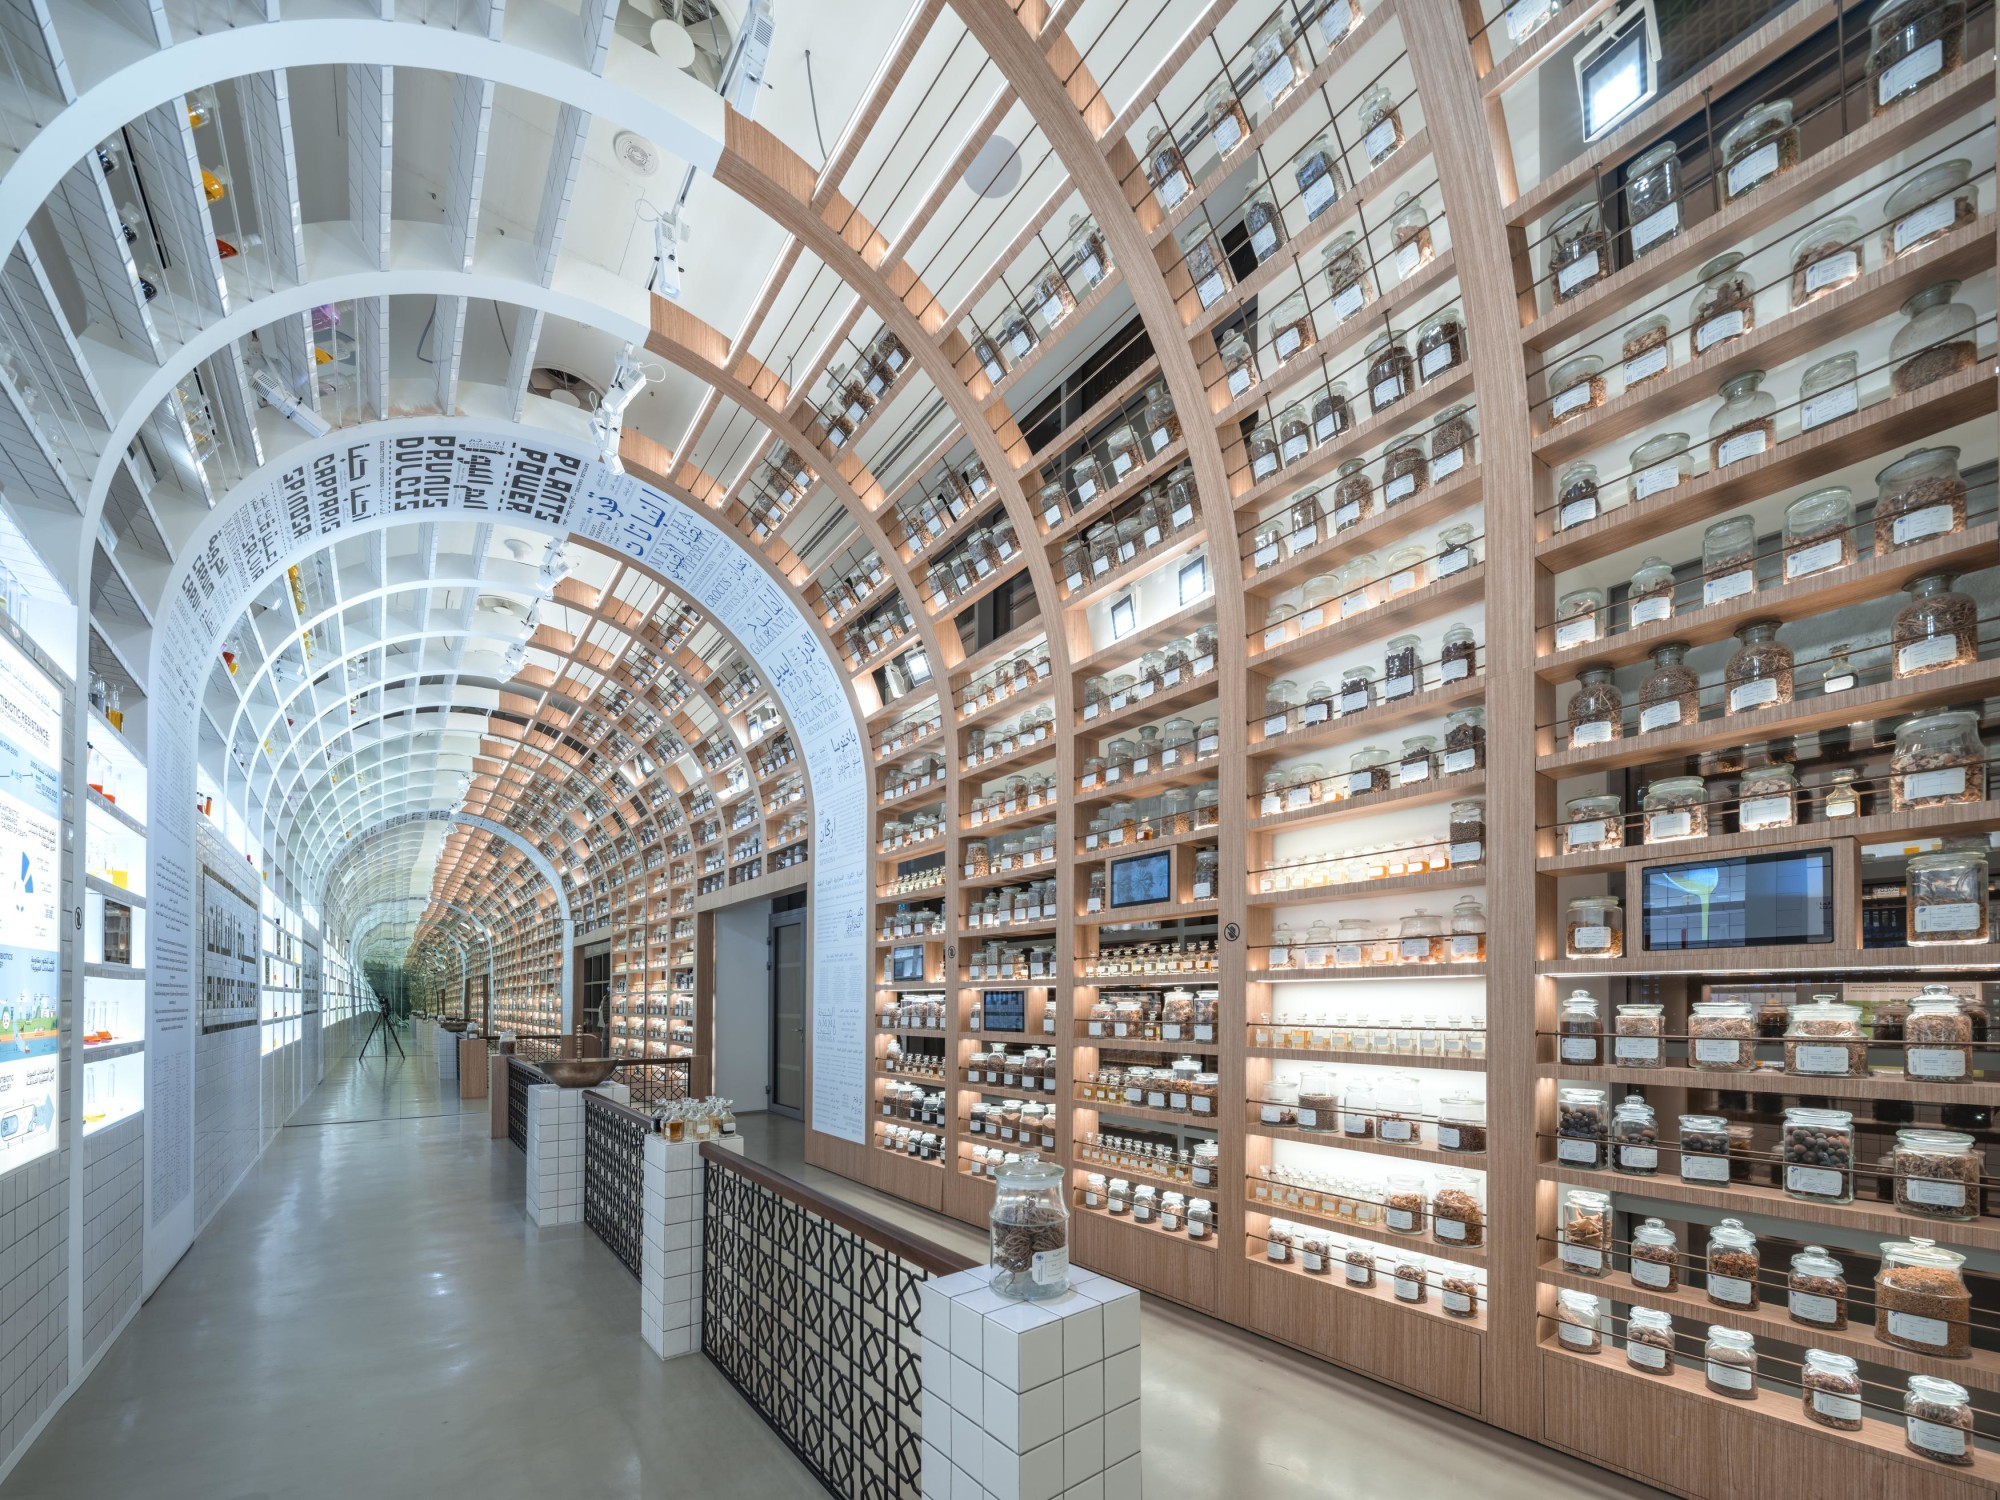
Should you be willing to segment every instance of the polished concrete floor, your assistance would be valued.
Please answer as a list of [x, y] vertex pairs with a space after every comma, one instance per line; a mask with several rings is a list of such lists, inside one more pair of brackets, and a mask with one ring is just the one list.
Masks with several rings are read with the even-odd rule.
[[[586, 1228], [536, 1232], [524, 1219], [521, 1153], [488, 1137], [486, 1105], [439, 1094], [430, 1056], [413, 1051], [410, 1060], [340, 1060], [100, 1364], [0, 1487], [0, 1500], [312, 1500], [441, 1495], [497, 1500], [681, 1497], [781, 1500], [824, 1493], [704, 1359], [658, 1362], [636, 1333], [637, 1284]], [[1150, 1495], [1301, 1500], [1450, 1495], [1506, 1500], [1651, 1495], [1643, 1489], [1163, 1303], [1149, 1303], [1143, 1330], [1146, 1470]], [[777, 1167], [970, 1254], [984, 1251], [974, 1233], [802, 1164], [800, 1127], [780, 1118], [747, 1117], [746, 1149]]]

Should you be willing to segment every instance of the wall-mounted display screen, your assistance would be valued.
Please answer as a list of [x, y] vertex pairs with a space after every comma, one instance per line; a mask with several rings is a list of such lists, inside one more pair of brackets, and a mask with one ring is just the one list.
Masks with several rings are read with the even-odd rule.
[[60, 1065], [60, 930], [58, 925], [62, 702], [56, 683], [10, 642], [0, 638], [0, 882], [4, 882], [4, 899], [0, 899], [0, 1174], [52, 1151], [57, 1145]]
[[891, 982], [922, 981], [925, 977], [924, 947], [920, 944], [897, 947], [891, 951], [890, 976]]
[[1741, 947], [1832, 942], [1831, 858], [1825, 849], [1651, 868], [1644, 872], [1642, 905], [1645, 946], [1652, 951]]
[[1171, 899], [1171, 855], [1161, 852], [1131, 857], [1110, 863], [1110, 906], [1114, 908], [1163, 902]]
[[983, 992], [982, 1030], [992, 1032], [1021, 1032], [1025, 1030], [1025, 990], [988, 990]]

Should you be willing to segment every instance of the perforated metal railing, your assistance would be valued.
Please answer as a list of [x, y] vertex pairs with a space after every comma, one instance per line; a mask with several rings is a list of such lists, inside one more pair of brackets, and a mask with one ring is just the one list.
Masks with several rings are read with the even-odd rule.
[[702, 1300], [703, 1351], [832, 1494], [847, 1500], [919, 1500], [921, 1493], [919, 1287], [927, 1278], [963, 1270], [973, 1262], [921, 1240], [712, 1143], [703, 1148], [705, 1183]]

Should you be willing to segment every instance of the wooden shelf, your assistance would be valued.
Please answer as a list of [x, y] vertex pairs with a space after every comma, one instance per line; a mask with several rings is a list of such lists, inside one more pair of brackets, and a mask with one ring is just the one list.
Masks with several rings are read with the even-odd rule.
[[1255, 672], [1276, 673], [1286, 666], [1334, 655], [1350, 640], [1371, 640], [1438, 616], [1483, 595], [1486, 582], [1485, 564], [1480, 563], [1409, 590], [1385, 602], [1344, 615], [1337, 612], [1326, 624], [1267, 648], [1261, 646], [1262, 630], [1251, 630], [1248, 664]]
[[[1433, 1147], [1380, 1140], [1376, 1137], [1349, 1137], [1336, 1130], [1301, 1129], [1264, 1123], [1258, 1120], [1253, 1100], [1246, 1131], [1253, 1137], [1424, 1162], [1441, 1166], [1453, 1166], [1481, 1172], [1486, 1168], [1486, 1154], [1442, 1151]], [[1434, 1129], [1434, 1122], [1425, 1119], [1421, 1124]]]
[[[1365, 1298], [1420, 1318], [1433, 1318], [1474, 1334], [1486, 1332], [1488, 1309], [1483, 1300], [1476, 1315], [1464, 1317], [1446, 1313], [1434, 1288], [1426, 1301], [1421, 1303], [1405, 1302], [1395, 1296], [1392, 1285], [1393, 1276], [1378, 1263], [1374, 1287], [1366, 1288], [1347, 1283], [1337, 1262], [1325, 1273], [1306, 1272], [1295, 1259], [1281, 1263], [1268, 1260], [1261, 1237], [1247, 1236], [1246, 1258], [1252, 1267], [1259, 1268], [1267, 1275], [1283, 1275], [1326, 1289], [1329, 1295], [1344, 1295]], [[1343, 1229], [1342, 1233], [1354, 1233], [1356, 1238], [1363, 1238], [1359, 1233]], [[1271, 1217], [1285, 1218], [1282, 1213]]]
[[1213, 1233], [1202, 1239], [1195, 1239], [1180, 1231], [1168, 1231], [1161, 1228], [1157, 1219], [1149, 1223], [1141, 1223], [1134, 1220], [1129, 1213], [1113, 1215], [1107, 1209], [1086, 1207], [1082, 1204], [1080, 1190], [1072, 1190], [1070, 1212], [1123, 1225], [1132, 1230], [1148, 1234], [1155, 1240], [1174, 1242], [1202, 1253], [1211, 1253], [1216, 1249], [1217, 1240]]
[[[1446, 517], [1478, 504], [1482, 497], [1479, 485], [1480, 468], [1476, 463], [1406, 501], [1378, 511], [1346, 529], [1336, 531], [1274, 565], [1258, 571], [1253, 565], [1254, 550], [1241, 556], [1241, 572], [1246, 595], [1266, 598], [1296, 588], [1308, 574], [1328, 572], [1351, 554], [1374, 553], [1414, 533], [1427, 530]], [[1239, 549], [1243, 536], [1254, 535], [1258, 522], [1239, 534]]]
[[[1426, 1228], [1410, 1234], [1399, 1234], [1383, 1228], [1360, 1225], [1329, 1212], [1276, 1201], [1256, 1199], [1251, 1184], [1245, 1183], [1244, 1204], [1248, 1211], [1276, 1218], [1309, 1222], [1361, 1240], [1398, 1250], [1411, 1250], [1470, 1265], [1485, 1266], [1488, 1260], [1486, 1246], [1469, 1247], [1433, 1240]], [[1279, 1192], [1281, 1186], [1273, 1182], [1272, 1191]]]
[[[1276, 1047], [1261, 1047], [1253, 1044], [1245, 1047], [1245, 1056], [1252, 1058], [1336, 1064], [1377, 1066], [1406, 1071], [1429, 1071], [1433, 1070], [1483, 1072], [1488, 1068], [1485, 1057], [1434, 1056], [1339, 1049]], [[1274, 1029], [1284, 1024], [1273, 1022]]]
[[1704, 839], [1651, 844], [1630, 843], [1620, 848], [1539, 857], [1538, 873], [1560, 875], [1613, 870], [1636, 864], [1675, 858], [1677, 854], [1698, 851], [1698, 857], [1707, 858], [1791, 848], [1822, 846], [1834, 840], [1851, 839], [1863, 844], [1896, 842], [2000, 829], [2000, 801], [1986, 800], [1928, 809], [1804, 823], [1791, 827], [1732, 833], [1712, 833]]
[[[1308, 455], [1265, 479], [1232, 494], [1231, 504], [1239, 514], [1285, 499], [1332, 474], [1349, 458], [1364, 456], [1386, 438], [1422, 429], [1429, 419], [1451, 405], [1472, 400], [1472, 370], [1469, 363], [1445, 372], [1379, 413], [1359, 417], [1354, 426], [1334, 440], [1320, 445]], [[1248, 468], [1234, 471], [1248, 477]]]
[[1482, 769], [1440, 776], [1381, 792], [1320, 802], [1275, 814], [1252, 816], [1248, 826], [1253, 833], [1277, 832], [1331, 823], [1347, 817], [1367, 816], [1387, 809], [1410, 809], [1484, 794], [1486, 780]]
[[1331, 900], [1353, 899], [1366, 895], [1382, 895], [1456, 888], [1484, 883], [1484, 864], [1476, 864], [1368, 880], [1333, 883], [1278, 892], [1261, 892], [1253, 888], [1258, 871], [1249, 872], [1252, 886], [1247, 895], [1247, 905], [1252, 908], [1282, 909], [1290, 906], [1318, 904]]
[[[1647, 1086], [1846, 1099], [1891, 1099], [1930, 1104], [1977, 1103], [1980, 1091], [1991, 1088], [1997, 1077], [1991, 1069], [1955, 1083], [1912, 1079], [1897, 1071], [1873, 1071], [1865, 1075], [1845, 1078], [1805, 1076], [1765, 1068], [1744, 1072], [1723, 1072], [1674, 1066], [1652, 1069], [1635, 1069], [1603, 1064], [1585, 1065], [1558, 1062], [1538, 1064], [1535, 1075], [1543, 1079], [1623, 1085], [1629, 1087]], [[1782, 1055], [1782, 1041], [1764, 1040], [1754, 1043], [1776, 1058]]]
[[[1221, 1128], [1219, 1116], [1197, 1114], [1190, 1111], [1175, 1111], [1125, 1103], [1113, 1103], [1088, 1100], [1076, 1095], [1068, 1101], [1073, 1109], [1146, 1121], [1152, 1121], [1180, 1128], [1205, 1130], [1215, 1132]], [[1162, 1050], [1174, 1051], [1174, 1044], [1164, 1044]]]

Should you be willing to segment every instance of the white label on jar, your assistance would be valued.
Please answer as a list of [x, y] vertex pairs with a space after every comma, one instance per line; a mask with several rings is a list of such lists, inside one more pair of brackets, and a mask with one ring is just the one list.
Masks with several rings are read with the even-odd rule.
[[1441, 757], [1440, 768], [1444, 774], [1455, 774], [1470, 770], [1476, 766], [1478, 752], [1472, 748], [1447, 752]]
[[1283, 804], [1285, 810], [1295, 810], [1310, 805], [1311, 799], [1311, 789], [1306, 787], [1287, 788]]
[[1832, 537], [1788, 552], [1785, 559], [1784, 574], [1787, 581], [1815, 573], [1840, 564], [1845, 554], [1845, 537]]
[[1976, 902], [1957, 902], [1951, 903], [1919, 904], [1916, 910], [1915, 928], [1920, 933], [1946, 933], [1975, 931], [1980, 924], [1982, 905]]
[[1960, 646], [1956, 635], [1938, 637], [1900, 647], [1897, 654], [1897, 671], [1899, 675], [1949, 663], [1959, 654]]
[[1655, 494], [1678, 485], [1681, 479], [1679, 462], [1676, 458], [1648, 468], [1635, 474], [1632, 480], [1632, 494], [1635, 501], [1643, 500]]
[[1300, 1264], [1305, 1270], [1317, 1272], [1323, 1268], [1324, 1262], [1321, 1255], [1311, 1251], [1301, 1250], [1299, 1256]]
[[1581, 926], [1571, 929], [1570, 941], [1573, 947], [1580, 952], [1592, 952], [1607, 951], [1611, 945], [1611, 929], [1607, 926]]
[[1423, 1289], [1422, 1283], [1415, 1279], [1398, 1276], [1394, 1278], [1395, 1294], [1399, 1300], [1418, 1301]]
[[1340, 712], [1345, 715], [1361, 711], [1369, 707], [1369, 700], [1365, 691], [1343, 693], [1340, 702]]
[[1472, 1310], [1472, 1299], [1469, 1293], [1449, 1290], [1443, 1290], [1442, 1295], [1442, 1303], [1446, 1310], [1458, 1314], [1469, 1314]]
[[1329, 717], [1330, 705], [1327, 700], [1316, 700], [1303, 706], [1300, 711], [1300, 723], [1302, 727], [1326, 721]]
[[1440, 1124], [1437, 1131], [1437, 1144], [1441, 1149], [1456, 1150], [1460, 1148], [1461, 1137], [1459, 1128], [1454, 1125]]
[[1314, 218], [1337, 198], [1332, 172], [1323, 172], [1303, 189], [1302, 198], [1310, 218]]
[[1289, 1246], [1273, 1241], [1267, 1241], [1267, 1258], [1273, 1261], [1282, 1262], [1287, 1260], [1289, 1256]]
[[1466, 1236], [1466, 1226], [1462, 1221], [1451, 1219], [1433, 1217], [1433, 1228], [1436, 1235], [1440, 1240], [1462, 1242]]
[[1655, 1060], [1660, 1057], [1660, 1039], [1651, 1037], [1620, 1036], [1615, 1039], [1614, 1054], [1618, 1059]]
[[1956, 217], [1955, 197], [1946, 196], [1908, 215], [1896, 224], [1892, 232], [1895, 251], [1899, 255], [1920, 241], [1948, 227]]
[[[1634, 1283], [1659, 1288], [1667, 1288], [1672, 1282], [1674, 1268], [1671, 1263], [1635, 1258], [1630, 1262], [1630, 1274]], [[1649, 1151], [1648, 1156], [1657, 1154]]]
[[1361, 507], [1359, 501], [1348, 501], [1337, 506], [1333, 514], [1333, 523], [1337, 529], [1344, 529], [1360, 520], [1361, 516]]
[[1282, 643], [1286, 638], [1290, 629], [1289, 624], [1282, 624], [1269, 627], [1263, 632], [1262, 641], [1265, 649], [1270, 649]]
[[1253, 482], [1263, 480], [1278, 471], [1280, 458], [1274, 453], [1267, 452], [1259, 455], [1253, 462], [1252, 467]]
[[1776, 702], [1779, 696], [1778, 682], [1773, 678], [1767, 678], [1738, 685], [1730, 690], [1727, 711], [1734, 713]]
[[1250, 387], [1252, 371], [1248, 365], [1242, 365], [1229, 372], [1227, 380], [1227, 387], [1232, 397], [1239, 397]]
[[1753, 592], [1755, 587], [1754, 568], [1743, 568], [1729, 574], [1703, 580], [1703, 605], [1710, 605], [1726, 601]]
[[1384, 1119], [1379, 1122], [1378, 1130], [1380, 1138], [1385, 1141], [1408, 1143], [1413, 1140], [1413, 1129], [1411, 1121], [1396, 1119]]
[[1145, 1103], [1148, 1108], [1159, 1109], [1168, 1109], [1168, 1094], [1164, 1091], [1147, 1090]]
[[1372, 1267], [1366, 1264], [1358, 1264], [1348, 1261], [1344, 1266], [1345, 1278], [1351, 1283], [1366, 1285], [1370, 1279], [1372, 1272]]
[[1809, 296], [1836, 282], [1855, 279], [1860, 273], [1859, 253], [1851, 249], [1813, 261], [1806, 269], [1805, 290]]
[[1317, 1110], [1303, 1108], [1299, 1108], [1296, 1112], [1296, 1122], [1300, 1127], [1318, 1128]]
[[1603, 843], [1608, 833], [1608, 825], [1605, 819], [1576, 821], [1567, 825], [1566, 836], [1568, 848], [1572, 851], [1580, 847], [1594, 846]]
[[1336, 321], [1344, 321], [1360, 310], [1365, 302], [1362, 285], [1358, 281], [1344, 289], [1332, 299], [1331, 309]]
[[1839, 1308], [1836, 1299], [1822, 1295], [1792, 1291], [1789, 1300], [1789, 1308], [1793, 1319], [1830, 1326], [1839, 1320]]
[[1848, 383], [1812, 397], [1802, 402], [1800, 410], [1801, 433], [1852, 414], [1859, 409], [1858, 385]]
[[1639, 720], [1640, 732], [1646, 733], [1681, 723], [1682, 704], [1677, 700], [1653, 704], [1642, 709]]
[[1552, 401], [1551, 419], [1559, 419], [1571, 412], [1589, 404], [1592, 394], [1592, 384], [1587, 381], [1576, 384], [1557, 394]]
[[1170, 525], [1177, 529], [1184, 527], [1191, 522], [1193, 515], [1192, 503], [1179, 506], [1171, 514], [1169, 519]]
[[[1427, 938], [1401, 940], [1399, 948], [1400, 957], [1405, 961], [1418, 961], [1427, 960], [1431, 954], [1431, 939]], [[1384, 1134], [1388, 1129], [1385, 1124]]]
[[[1557, 1160], [1595, 1166], [1599, 1158], [1599, 1144], [1595, 1141], [1571, 1138], [1558, 1140]], [[1570, 1258], [1567, 1247], [1565, 1247], [1565, 1258]]]
[[1565, 1343], [1581, 1347], [1589, 1347], [1597, 1341], [1598, 1335], [1596, 1330], [1565, 1322], [1558, 1325], [1559, 1339]]
[[1430, 776], [1430, 764], [1426, 761], [1407, 764], [1400, 767], [1399, 776], [1399, 785], [1407, 785], [1427, 780]]
[[1267, 102], [1274, 102], [1293, 83], [1295, 72], [1289, 56], [1281, 53], [1275, 62], [1263, 75], [1262, 88]]
[[1067, 1283], [1069, 1272], [1069, 1263], [1067, 1247], [1033, 1252], [1031, 1267], [1031, 1275], [1034, 1282], [1042, 1286], [1061, 1286]]
[[1844, 1076], [1849, 1073], [1851, 1057], [1849, 1047], [1842, 1045], [1801, 1043], [1793, 1049], [1792, 1066], [1795, 1072], [1823, 1075]]
[[1582, 499], [1567, 503], [1560, 508], [1557, 520], [1557, 530], [1566, 530], [1596, 518], [1598, 509], [1595, 499]]
[[1692, 1047], [1694, 1060], [1698, 1063], [1710, 1064], [1733, 1065], [1740, 1062], [1742, 1043], [1738, 1040], [1697, 1038], [1693, 1042]]
[[1739, 1390], [1751, 1390], [1754, 1385], [1754, 1373], [1750, 1369], [1730, 1363], [1710, 1360], [1706, 1362], [1707, 1378], [1711, 1383]]
[[1678, 231], [1680, 223], [1677, 203], [1671, 203], [1648, 215], [1632, 226], [1631, 239], [1634, 255], [1640, 253], [1653, 243]]
[[1949, 1325], [1945, 1320], [1920, 1316], [1886, 1309], [1887, 1331], [1893, 1337], [1913, 1343], [1942, 1347], [1947, 1345], [1949, 1337]]
[[1598, 276], [1601, 268], [1600, 258], [1595, 250], [1584, 257], [1565, 266], [1558, 272], [1557, 281], [1558, 291], [1565, 296], [1578, 286]]
[[1932, 40], [1878, 74], [1878, 107], [1887, 104], [1941, 71], [1943, 67], [1942, 37]]
[[1452, 365], [1454, 349], [1447, 343], [1426, 351], [1422, 357], [1420, 367], [1424, 379], [1429, 380]]
[[1727, 1183], [1730, 1175], [1730, 1163], [1726, 1157], [1717, 1156], [1691, 1155], [1684, 1152], [1681, 1158], [1680, 1175], [1683, 1181], [1697, 1182], [1708, 1181]]
[[1282, 1123], [1282, 1110], [1280, 1106], [1269, 1104], [1261, 1106], [1260, 1117], [1261, 1123], [1272, 1124]]
[[1904, 780], [1905, 800], [1911, 804], [1936, 798], [1962, 796], [1967, 787], [1967, 774], [1965, 766], [1949, 768], [1908, 774]]
[[1776, 826], [1790, 826], [1794, 816], [1792, 799], [1787, 794], [1746, 799], [1740, 803], [1738, 812], [1739, 828], [1749, 831]]
[[1390, 575], [1387, 586], [1390, 595], [1405, 592], [1417, 586], [1418, 571], [1413, 569], [1404, 569]]
[[1777, 172], [1779, 163], [1778, 142], [1772, 140], [1729, 166], [1727, 177], [1727, 192], [1731, 199]]
[[1596, 617], [1592, 614], [1559, 623], [1556, 627], [1554, 639], [1556, 648], [1563, 649], [1597, 639]]
[[[1483, 858], [1483, 844], [1479, 841], [1467, 841], [1448, 845], [1447, 855], [1449, 863], [1454, 865], [1476, 863]], [[1454, 953], [1460, 951], [1457, 946], [1461, 939], [1454, 937]], [[1467, 938], [1467, 942], [1472, 943], [1473, 939]]]
[[[1310, 438], [1301, 432], [1285, 439], [1281, 446], [1281, 458], [1283, 463], [1289, 465], [1305, 455], [1310, 449]], [[1281, 347], [1283, 342], [1282, 337], [1280, 341]]]
[[1416, 476], [1412, 474], [1402, 474], [1391, 480], [1384, 486], [1384, 504], [1393, 504], [1405, 498], [1416, 491]]
[[1401, 246], [1396, 253], [1396, 261], [1399, 280], [1406, 280], [1418, 270], [1423, 262], [1421, 244], [1414, 240]]
[[1745, 315], [1740, 308], [1708, 320], [1697, 328], [1695, 336], [1696, 352], [1703, 352], [1719, 342], [1742, 335], [1746, 330]]
[[[1621, 1166], [1630, 1171], [1650, 1172], [1657, 1169], [1658, 1151], [1656, 1147], [1620, 1146], [1619, 1157]], [[1638, 1268], [1645, 1262], [1634, 1262], [1634, 1277], [1638, 1276]]]
[[1745, 1306], [1754, 1306], [1754, 1285], [1750, 1280], [1709, 1274], [1706, 1285], [1708, 1292], [1714, 1300]]
[[1604, 1263], [1603, 1252], [1599, 1250], [1565, 1243], [1560, 1248], [1560, 1259], [1564, 1262], [1589, 1270], [1602, 1270]]
[[1385, 679], [1382, 688], [1382, 696], [1385, 701], [1411, 695], [1417, 690], [1416, 678], [1409, 673]]
[[1211, 306], [1224, 295], [1226, 287], [1223, 277], [1219, 272], [1213, 272], [1198, 283], [1196, 290], [1201, 306], [1205, 309]]
[[1219, 153], [1226, 154], [1233, 149], [1243, 139], [1243, 133], [1235, 113], [1228, 113], [1212, 129], [1212, 138]]
[[1375, 408], [1385, 407], [1399, 399], [1403, 393], [1400, 378], [1392, 376], [1375, 384], [1371, 389], [1371, 402]]
[[1401, 1208], [1391, 1208], [1386, 1211], [1387, 1225], [1389, 1229], [1400, 1232], [1411, 1232], [1417, 1227], [1413, 1210]]
[[1837, 1170], [1797, 1165], [1788, 1165], [1785, 1184], [1789, 1191], [1818, 1197], [1841, 1197], [1845, 1184], [1845, 1174]]
[[[1964, 1182], [1916, 1177], [1906, 1177], [1903, 1184], [1903, 1191], [1910, 1201], [1930, 1206], [1963, 1208], [1967, 1200]], [[1962, 1056], [1954, 1051], [1950, 1056], [1959, 1066], [1951, 1076], [1957, 1076], [1962, 1070]], [[1913, 1063], [1919, 1049], [1911, 1049], [1912, 1073], [1919, 1071]]]
[[1642, 383], [1664, 372], [1669, 367], [1670, 357], [1668, 348], [1662, 345], [1626, 360], [1623, 365], [1623, 379], [1628, 387]]
[[1647, 818], [1647, 839], [1652, 840], [1680, 838], [1689, 836], [1692, 829], [1691, 811], [1683, 810], [1649, 814]]
[[[1665, 1369], [1667, 1364], [1668, 1351], [1655, 1345], [1627, 1341], [1626, 1348], [1628, 1362], [1651, 1369]], [[1637, 1269], [1635, 1265], [1635, 1277]]]
[[1724, 441], [1717, 450], [1717, 467], [1726, 467], [1747, 458], [1761, 454], [1767, 449], [1767, 439], [1763, 431], [1760, 429], [1737, 434]]
[[[1948, 1047], [1940, 1048], [1910, 1047], [1906, 1055], [1906, 1067], [1913, 1076], [1954, 1078], [1963, 1076], [1966, 1068], [1966, 1056], [1963, 1049]], [[1921, 1180], [1912, 1180], [1909, 1185], [1910, 1193], [1915, 1197], [1918, 1187], [1929, 1185]], [[1956, 1196], [1954, 1201], [1962, 1201], [1962, 1189], [1954, 1185], [1949, 1185]]]
[[1263, 733], [1266, 738], [1285, 733], [1288, 721], [1286, 714], [1267, 715], [1263, 723]]
[[1156, 456], [1169, 446], [1172, 440], [1170, 430], [1164, 427], [1153, 429], [1149, 439], [1152, 453]]
[[1892, 543], [1900, 547], [1933, 535], [1943, 534], [1951, 529], [1953, 513], [1950, 505], [1937, 505], [1899, 515], [1892, 521]]
[[1253, 553], [1253, 568], [1261, 570], [1275, 563], [1279, 557], [1279, 548], [1276, 542], [1272, 542], [1259, 547]]
[[[1565, 1062], [1594, 1063], [1597, 1055], [1596, 1039], [1587, 1037], [1563, 1037], [1560, 1043], [1560, 1058]], [[1564, 1152], [1559, 1148], [1559, 1158]]]
[[[1458, 471], [1463, 465], [1465, 458], [1465, 450], [1461, 445], [1433, 458], [1430, 476], [1434, 483]], [[1439, 566], [1439, 571], [1444, 571], [1442, 561]]]
[[1912, 1444], [1928, 1451], [1954, 1457], [1962, 1456], [1966, 1450], [1967, 1434], [1963, 1429], [1945, 1424], [1935, 1423], [1911, 1416], [1906, 1419], [1908, 1437]]
[[1193, 1113], [1202, 1114], [1209, 1114], [1213, 1113], [1214, 1102], [1212, 1097], [1204, 1095], [1193, 1096], [1191, 1101]]
[[1471, 673], [1471, 663], [1463, 657], [1456, 657], [1451, 660], [1440, 662], [1440, 683], [1449, 683], [1469, 677]]

